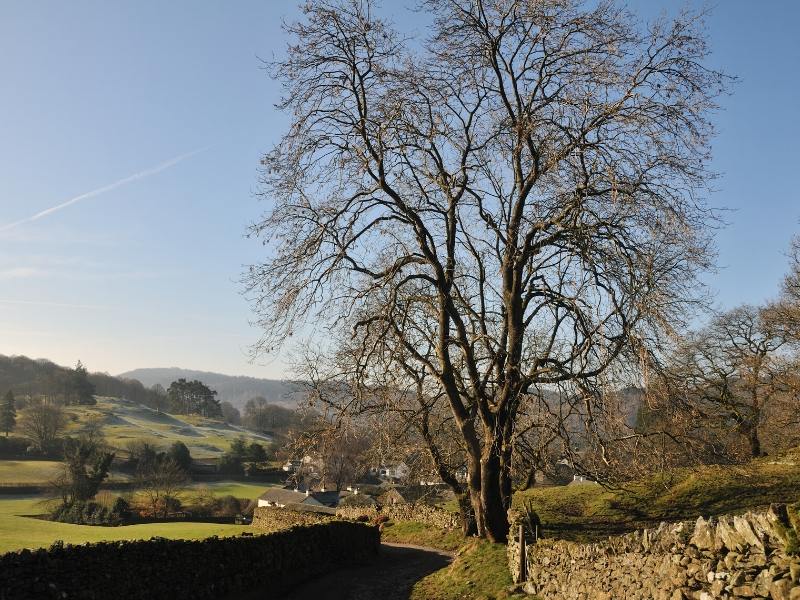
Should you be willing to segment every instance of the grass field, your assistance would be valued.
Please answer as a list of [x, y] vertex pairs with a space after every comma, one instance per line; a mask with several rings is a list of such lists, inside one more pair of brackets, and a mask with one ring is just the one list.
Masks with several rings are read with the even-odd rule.
[[255, 499], [259, 496], [269, 487], [277, 487], [270, 484], [253, 484], [229, 481], [223, 481], [219, 482], [199, 483], [192, 484], [185, 492], [202, 488], [207, 488], [217, 496], [231, 495], [237, 498], [251, 500]]
[[202, 523], [165, 523], [143, 524], [115, 527], [86, 526], [53, 522], [24, 516], [42, 513], [45, 509], [40, 497], [28, 497], [10, 496], [0, 498], [0, 553], [26, 548], [34, 548], [47, 547], [57, 540], [62, 540], [66, 543], [77, 544], [89, 542], [146, 539], [156, 536], [174, 539], [200, 539], [213, 536], [230, 536], [237, 535], [245, 531], [252, 531], [249, 526]]
[[0, 485], [7, 485], [20, 484], [29, 485], [42, 484], [52, 479], [59, 470], [61, 463], [54, 461], [28, 461], [0, 460]]
[[[55, 461], [23, 460], [0, 460], [0, 486], [32, 485], [45, 486], [55, 477], [63, 463]], [[108, 481], [124, 481], [130, 479], [129, 475], [112, 470]]]

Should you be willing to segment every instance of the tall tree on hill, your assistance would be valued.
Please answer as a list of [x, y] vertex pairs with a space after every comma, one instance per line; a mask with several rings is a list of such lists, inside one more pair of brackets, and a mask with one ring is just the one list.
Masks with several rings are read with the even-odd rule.
[[208, 417], [221, 417], [222, 413], [219, 402], [215, 397], [217, 393], [198, 380], [188, 381], [182, 378], [171, 383], [167, 391], [167, 398], [173, 412], [187, 414], [198, 414]]
[[292, 39], [285, 57], [273, 66], [286, 91], [281, 106], [291, 117], [288, 132], [263, 159], [263, 194], [273, 206], [251, 233], [265, 238], [271, 259], [250, 268], [244, 280], [264, 333], [259, 348], [273, 351], [306, 321], [350, 328], [349, 339], [362, 342], [357, 369], [348, 374], [369, 389], [372, 373], [388, 361], [429, 375], [427, 398], [441, 397], [448, 407], [467, 454], [469, 498], [478, 534], [500, 542], [507, 538], [515, 422], [524, 394], [539, 386], [562, 386], [585, 405], [587, 431], [599, 449], [604, 442], [591, 417], [602, 412], [602, 377], [625, 357], [634, 362], [686, 318], [687, 308], [698, 298], [697, 274], [710, 264], [713, 214], [703, 201], [712, 128], [709, 118], [727, 77], [706, 67], [707, 50], [700, 15], [682, 13], [674, 21], [658, 20], [644, 30], [630, 13], [608, 0], [584, 5], [576, 0], [432, 0], [422, 3], [434, 18], [426, 43], [410, 44], [377, 14], [369, 0], [333, 0], [304, 4], [304, 20], [287, 27]]
[[67, 405], [73, 404], [84, 405], [92, 405], [97, 403], [94, 397], [95, 391], [95, 386], [89, 379], [88, 371], [79, 359], [73, 370], [68, 373], [64, 380], [64, 403]]
[[0, 405], [0, 430], [5, 431], [6, 438], [16, 425], [16, 407], [14, 393], [10, 390], [4, 396], [2, 405]]

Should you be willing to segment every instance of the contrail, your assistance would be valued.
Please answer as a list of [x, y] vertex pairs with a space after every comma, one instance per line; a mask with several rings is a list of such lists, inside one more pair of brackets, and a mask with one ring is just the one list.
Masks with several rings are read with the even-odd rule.
[[0, 226], [0, 232], [6, 231], [27, 223], [33, 222], [83, 200], [105, 193], [132, 182], [157, 174], [195, 155], [208, 149], [208, 146], [191, 152], [180, 155], [156, 166], [139, 172], [107, 185], [74, 197], [62, 203], [46, 209], [31, 216], [5, 225]]

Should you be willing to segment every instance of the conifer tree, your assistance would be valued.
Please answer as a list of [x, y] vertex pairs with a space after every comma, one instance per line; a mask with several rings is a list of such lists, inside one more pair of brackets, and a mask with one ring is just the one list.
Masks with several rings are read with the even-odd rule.
[[0, 427], [5, 433], [7, 437], [16, 424], [16, 411], [15, 400], [13, 392], [10, 390], [5, 394], [2, 405], [0, 408]]

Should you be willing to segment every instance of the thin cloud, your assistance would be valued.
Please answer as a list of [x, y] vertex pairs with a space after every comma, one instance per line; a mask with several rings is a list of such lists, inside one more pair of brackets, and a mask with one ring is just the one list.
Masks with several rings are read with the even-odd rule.
[[107, 185], [74, 197], [64, 202], [46, 209], [26, 218], [0, 226], [0, 232], [4, 232], [22, 225], [36, 221], [79, 202], [83, 200], [103, 194], [130, 183], [159, 173], [197, 154], [206, 150], [208, 148], [202, 148], [175, 157], [154, 167], [141, 171]]
[[105, 310], [109, 307], [100, 305], [80, 304], [65, 303], [41, 301], [15, 300], [6, 300], [0, 299], [0, 304], [13, 305], [50, 307], [65, 308], [87, 309], [94, 310]]
[[12, 267], [14, 268], [0, 269], [0, 281], [16, 279], [23, 279], [35, 277], [42, 275], [44, 273], [41, 269], [30, 267]]

